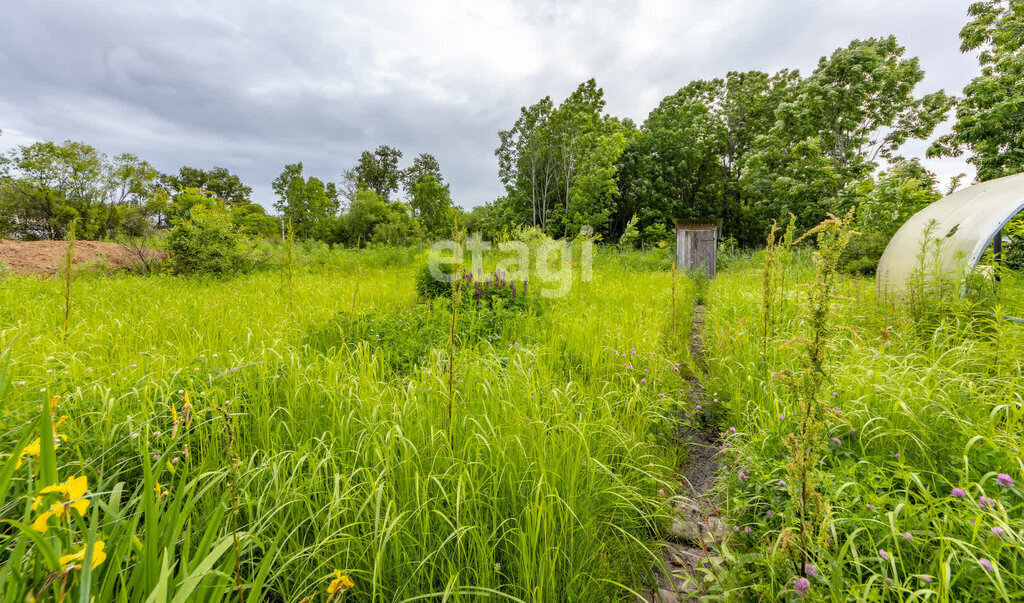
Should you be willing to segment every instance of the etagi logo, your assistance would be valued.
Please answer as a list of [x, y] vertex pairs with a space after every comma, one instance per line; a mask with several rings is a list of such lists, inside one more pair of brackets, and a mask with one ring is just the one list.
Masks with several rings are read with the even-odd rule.
[[[482, 271], [484, 252], [498, 253], [499, 257], [496, 269], [510, 281], [540, 281], [531, 283], [531, 290], [539, 291], [541, 296], [547, 298], [560, 298], [568, 294], [574, 281], [574, 268], [578, 268], [580, 281], [587, 282], [593, 280], [593, 240], [583, 239], [574, 243], [548, 240], [532, 246], [522, 241], [509, 241], [497, 243], [496, 247], [488, 241], [471, 240], [461, 243], [451, 240], [440, 241], [431, 246], [429, 254], [429, 267], [432, 277], [439, 281], [449, 283], [461, 277], [452, 270], [443, 270], [442, 265], [463, 265], [467, 251], [470, 257], [469, 269], [473, 275]], [[574, 249], [579, 251], [578, 262], [574, 262]]]

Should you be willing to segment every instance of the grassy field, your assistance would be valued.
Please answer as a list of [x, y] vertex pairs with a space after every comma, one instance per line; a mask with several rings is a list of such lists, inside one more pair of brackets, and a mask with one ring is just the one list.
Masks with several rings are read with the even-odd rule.
[[[25, 601], [26, 596], [128, 601], [239, 600], [478, 600], [481, 596], [530, 601], [623, 599], [642, 588], [656, 559], [652, 545], [669, 519], [665, 496], [685, 453], [673, 439], [685, 395], [685, 335], [694, 288], [680, 277], [673, 337], [672, 276], [660, 259], [601, 253], [591, 282], [575, 282], [571, 295], [515, 309], [488, 309], [469, 304], [458, 314], [453, 347], [449, 347], [451, 302], [419, 300], [412, 283], [423, 256], [411, 251], [320, 252], [303, 257], [289, 281], [283, 268], [221, 281], [168, 277], [81, 275], [75, 282], [67, 339], [62, 337], [64, 303], [61, 281], [12, 276], [0, 281], [0, 395], [4, 457], [0, 483], [3, 519], [0, 600]], [[93, 565], [69, 556], [90, 548]], [[64, 484], [63, 489], [36, 498], [47, 484]], [[449, 393], [449, 358], [455, 359]]]
[[[706, 418], [718, 422], [722, 437], [717, 495], [730, 536], [712, 553], [724, 563], [704, 591], [709, 600], [1011, 601], [1024, 596], [1024, 456], [1023, 329], [992, 310], [949, 299], [909, 310], [878, 302], [869, 278], [838, 276], [825, 326], [816, 330], [807, 297], [821, 287], [808, 250], [784, 263], [765, 322], [763, 254], [731, 256], [716, 280], [704, 284], [677, 277], [674, 320], [668, 253], [599, 251], [592, 281], [575, 280], [569, 296], [490, 305], [465, 299], [452, 323], [451, 297], [423, 300], [414, 286], [425, 255], [414, 250], [329, 251], [310, 247], [292, 271], [280, 267], [228, 280], [82, 274], [76, 281], [66, 339], [61, 281], [13, 276], [0, 281], [1, 516], [0, 601], [42, 599], [190, 601], [464, 600], [630, 601], [651, 585], [688, 452], [673, 436], [692, 417], [686, 335], [696, 291], [705, 305]], [[820, 388], [802, 390], [815, 331], [823, 337]], [[999, 292], [1010, 308], [1023, 287], [1012, 277]]]
[[[808, 254], [802, 254], [790, 265], [785, 291], [765, 331], [762, 272], [760, 259], [736, 263], [710, 285], [706, 341], [710, 374], [706, 385], [726, 411], [725, 435], [723, 493], [731, 524], [741, 528], [726, 548], [731, 577], [721, 590], [731, 600], [765, 600], [794, 597], [797, 577], [806, 576], [807, 596], [815, 600], [967, 601], [1019, 600], [1024, 594], [1024, 503], [1019, 481], [1024, 477], [1024, 376], [1020, 365], [1024, 349], [1024, 328], [962, 302], [941, 302], [917, 317], [875, 300], [873, 279], [841, 277], [835, 286], [822, 389], [811, 407], [823, 427], [812, 442], [801, 439], [805, 411], [789, 380], [806, 366], [806, 353], [812, 333], [807, 296], [817, 284]], [[800, 537], [802, 488], [795, 488], [801, 472], [793, 466], [789, 435], [820, 454], [808, 477], [822, 500], [816, 517], [821, 541], [804, 543]], [[1024, 290], [1012, 278], [999, 294], [1010, 305]]]

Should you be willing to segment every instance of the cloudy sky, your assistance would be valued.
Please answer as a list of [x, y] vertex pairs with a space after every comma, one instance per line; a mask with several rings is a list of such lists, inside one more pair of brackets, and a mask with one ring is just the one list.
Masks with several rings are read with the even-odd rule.
[[[73, 2], [4, 0], [0, 33], [0, 151], [36, 140], [83, 140], [108, 153], [133, 152], [169, 173], [182, 165], [229, 168], [255, 189], [254, 198], [268, 207], [273, 200], [269, 184], [287, 162], [303, 161], [309, 174], [336, 181], [362, 151], [385, 143], [402, 149], [407, 162], [423, 151], [437, 156], [457, 204], [471, 208], [502, 194], [493, 153], [498, 131], [512, 125], [520, 107], [549, 94], [558, 102], [582, 81], [593, 76], [606, 93], [608, 112], [642, 122], [659, 101], [691, 80], [721, 76], [730, 70], [797, 68], [808, 74], [821, 56], [857, 38], [895, 34], [911, 55], [918, 56], [927, 74], [919, 93], [941, 88], [956, 94], [978, 72], [975, 56], [960, 54], [958, 37], [970, 0], [639, 0], [619, 2], [566, 0], [437, 2], [427, 0], [343, 2], [239, 0], [219, 1], [77, 0]], [[926, 162], [943, 178], [972, 170], [959, 159]], [[922, 155], [925, 144], [911, 144], [905, 153]]]

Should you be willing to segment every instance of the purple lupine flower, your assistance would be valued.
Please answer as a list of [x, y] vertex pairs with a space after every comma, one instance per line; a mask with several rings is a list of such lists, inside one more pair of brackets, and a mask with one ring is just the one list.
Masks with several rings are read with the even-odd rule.
[[883, 549], [879, 549], [878, 553], [880, 557], [884, 560], [889, 560], [889, 556], [888, 552]]
[[1005, 535], [1005, 531], [1002, 527], [996, 526], [995, 526], [991, 528], [992, 535], [993, 534], [999, 537], [1004, 537]]
[[842, 443], [840, 439], [836, 437], [835, 437], [833, 438], [832, 439], [832, 443], [836, 446], [838, 447], [842, 445]]
[[978, 560], [979, 565], [987, 572], [991, 572], [995, 570], [991, 561], [985, 558], [982, 558]]
[[804, 577], [800, 577], [796, 582], [793, 587], [795, 592], [801, 596], [806, 595], [810, 587], [810, 583], [808, 579]]
[[913, 541], [914, 539], [913, 535], [909, 532], [904, 532], [903, 535], [904, 539], [908, 541]]
[[1000, 473], [997, 477], [997, 483], [1002, 486], [1007, 487], [1013, 487], [1014, 483], [1012, 478], [1008, 474]]
[[966, 492], [962, 488], [956, 487], [951, 490], [951, 496], [958, 498], [962, 498], [966, 496]]

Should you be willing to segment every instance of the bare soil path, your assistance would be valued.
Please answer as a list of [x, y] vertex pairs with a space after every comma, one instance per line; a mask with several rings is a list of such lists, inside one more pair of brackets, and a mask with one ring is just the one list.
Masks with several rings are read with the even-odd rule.
[[690, 453], [683, 471], [686, 494], [671, 503], [677, 516], [661, 544], [664, 567], [655, 567], [659, 588], [650, 590], [644, 600], [650, 602], [674, 603], [678, 601], [699, 601], [709, 580], [713, 580], [721, 565], [721, 560], [716, 554], [716, 548], [725, 536], [725, 527], [716, 504], [713, 490], [718, 469], [717, 455], [720, 444], [720, 434], [712, 423], [709, 405], [713, 402], [707, 398], [699, 377], [706, 369], [702, 351], [702, 339], [704, 320], [704, 306], [694, 306], [690, 336], [690, 353], [692, 364], [689, 394], [693, 408], [701, 408], [691, 426], [681, 429], [677, 437], [689, 444]]

